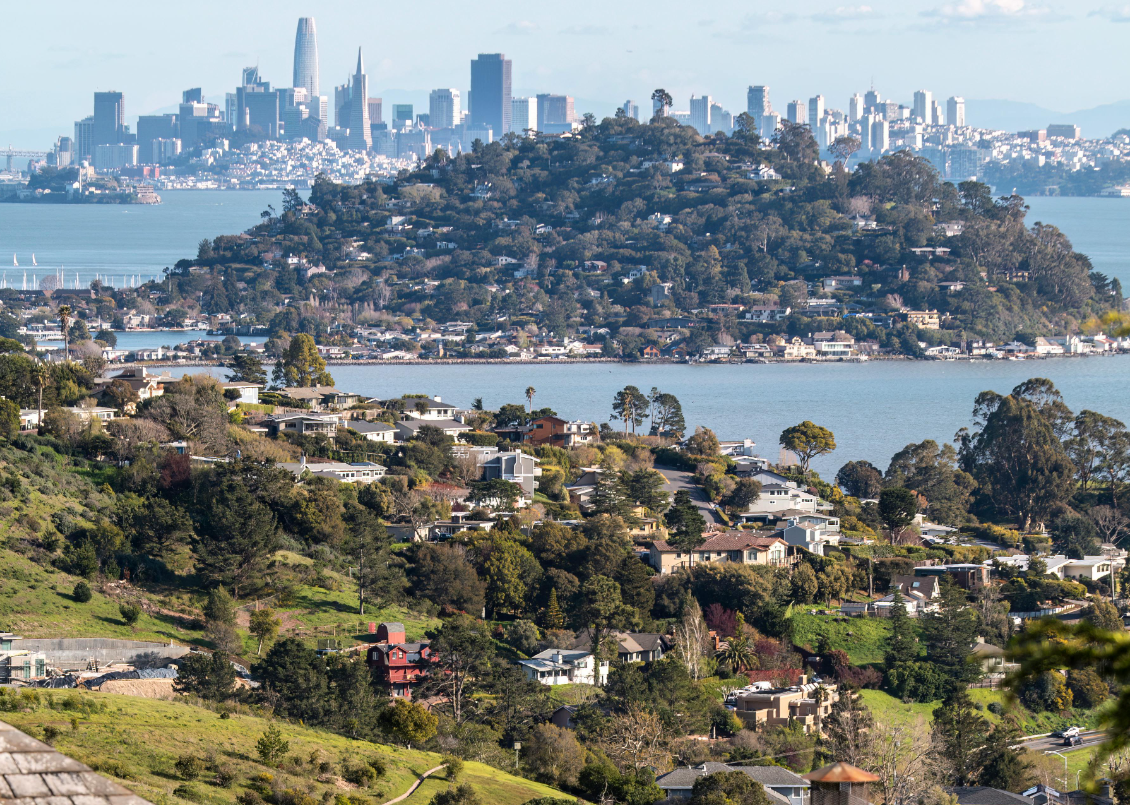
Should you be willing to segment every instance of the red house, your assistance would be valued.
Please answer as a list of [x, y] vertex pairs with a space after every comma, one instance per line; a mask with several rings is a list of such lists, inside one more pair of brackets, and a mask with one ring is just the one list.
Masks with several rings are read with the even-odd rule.
[[400, 623], [380, 623], [376, 633], [376, 643], [367, 650], [367, 664], [375, 673], [380, 681], [387, 685], [393, 697], [411, 698], [413, 684], [426, 675], [433, 660], [429, 641], [410, 643], [406, 641], [405, 627]]

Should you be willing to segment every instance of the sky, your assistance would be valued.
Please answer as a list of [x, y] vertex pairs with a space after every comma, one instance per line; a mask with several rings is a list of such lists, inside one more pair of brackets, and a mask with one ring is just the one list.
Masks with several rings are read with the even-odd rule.
[[929, 88], [940, 101], [956, 93], [968, 99], [1008, 99], [1065, 113], [1130, 98], [1130, 64], [1124, 47], [1130, 32], [1130, 3], [1093, 0], [714, 0], [707, 2], [576, 0], [566, 3], [495, 0], [486, 4], [432, 0], [426, 4], [339, 0], [318, 3], [287, 0], [195, 0], [190, 4], [108, 0], [93, 13], [89, 2], [58, 0], [54, 4], [5, 3], [5, 44], [0, 53], [0, 145], [46, 150], [58, 134], [72, 135], [73, 121], [92, 113], [92, 92], [113, 89], [125, 92], [127, 122], [177, 104], [183, 89], [200, 86], [211, 100], [235, 89], [243, 66], [258, 63], [262, 76], [274, 86], [290, 85], [296, 18], [313, 15], [317, 22], [322, 91], [326, 95], [352, 71], [358, 45], [364, 49], [371, 93], [392, 101], [424, 102], [430, 88], [469, 86], [469, 62], [478, 52], [502, 52], [512, 59], [515, 95], [551, 92], [574, 95], [579, 111], [605, 116], [629, 97], [648, 110], [651, 91], [662, 86], [674, 95], [677, 109], [687, 109], [690, 94], [709, 94], [733, 113], [744, 111], [747, 86], [769, 84], [774, 107], [782, 112], [789, 100], [823, 94], [829, 107], [844, 109], [851, 94], [874, 85], [883, 96], [909, 105], [914, 89]]

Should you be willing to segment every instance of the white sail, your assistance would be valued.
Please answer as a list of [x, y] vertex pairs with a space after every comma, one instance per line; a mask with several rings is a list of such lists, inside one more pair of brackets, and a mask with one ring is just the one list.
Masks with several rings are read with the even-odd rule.
[[33, 266], [37, 266], [36, 258], [34, 253], [32, 253], [32, 264]]
[[13, 265], [14, 267], [18, 267], [18, 263], [16, 254], [14, 252], [13, 257]]

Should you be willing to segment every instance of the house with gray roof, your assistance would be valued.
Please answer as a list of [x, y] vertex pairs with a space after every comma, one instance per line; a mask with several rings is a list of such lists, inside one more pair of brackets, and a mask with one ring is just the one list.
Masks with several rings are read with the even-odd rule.
[[656, 783], [666, 794], [669, 801], [690, 798], [694, 783], [699, 779], [714, 773], [737, 771], [744, 773], [763, 786], [772, 805], [808, 805], [810, 785], [808, 781], [784, 767], [776, 766], [738, 766], [715, 762], [707, 762], [697, 766], [679, 768], [657, 778]]
[[346, 420], [344, 426], [366, 440], [376, 442], [393, 443], [397, 431], [396, 427], [385, 422], [362, 420]]

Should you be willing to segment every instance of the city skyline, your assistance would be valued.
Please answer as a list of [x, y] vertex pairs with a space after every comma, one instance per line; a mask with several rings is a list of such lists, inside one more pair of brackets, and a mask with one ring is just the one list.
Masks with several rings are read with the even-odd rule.
[[[802, 0], [784, 14], [763, 3], [750, 7], [722, 4], [708, 17], [696, 13], [673, 34], [619, 5], [580, 4], [568, 18], [557, 11], [503, 3], [487, 22], [464, 23], [453, 7], [443, 5], [430, 33], [432, 45], [426, 51], [391, 33], [412, 25], [395, 14], [353, 16], [350, 2], [330, 10], [282, 1], [270, 15], [203, 2], [199, 10], [204, 18], [212, 6], [224, 21], [203, 44], [172, 41], [158, 48], [127, 18], [111, 34], [101, 20], [91, 21], [79, 49], [27, 48], [18, 42], [0, 57], [9, 74], [60, 78], [30, 86], [15, 81], [0, 88], [0, 99], [11, 113], [0, 126], [0, 139], [24, 147], [41, 147], [89, 109], [89, 91], [114, 89], [128, 95], [127, 121], [174, 106], [181, 87], [199, 85], [210, 100], [230, 90], [241, 67], [257, 63], [265, 80], [282, 87], [292, 74], [296, 18], [319, 16], [318, 44], [323, 89], [350, 76], [358, 45], [381, 55], [370, 63], [369, 82], [373, 92], [423, 105], [433, 87], [470, 88], [469, 61], [479, 53], [504, 53], [513, 63], [512, 94], [518, 98], [548, 92], [573, 95], [581, 112], [609, 115], [628, 97], [641, 104], [657, 85], [668, 89], [684, 109], [691, 94], [709, 93], [724, 107], [739, 111], [747, 86], [765, 83], [779, 88], [778, 97], [803, 99], [823, 94], [829, 108], [844, 108], [850, 95], [874, 81], [889, 96], [908, 104], [914, 90], [929, 86], [936, 97], [1005, 98], [1065, 111], [1121, 100], [1127, 69], [1101, 41], [1126, 30], [1104, 19], [1101, 4], [1034, 3], [1023, 0], [965, 0], [939, 5], [923, 0], [906, 4], [842, 7]], [[1091, 32], [1057, 41], [1057, 71], [1014, 70], [1015, 52], [1031, 52], [1068, 31], [1079, 32]], [[843, 53], [882, 34], [884, 58], [844, 60]], [[56, 41], [78, 43], [79, 32], [63, 25]], [[140, 37], [138, 48], [122, 47], [132, 34]], [[660, 3], [659, 12], [683, 10], [671, 3]], [[578, 25], [576, 19], [599, 19], [600, 25]], [[728, 12], [734, 25], [719, 25]], [[26, 11], [15, 9], [14, 26]], [[832, 43], [834, 56], [822, 53]]]

